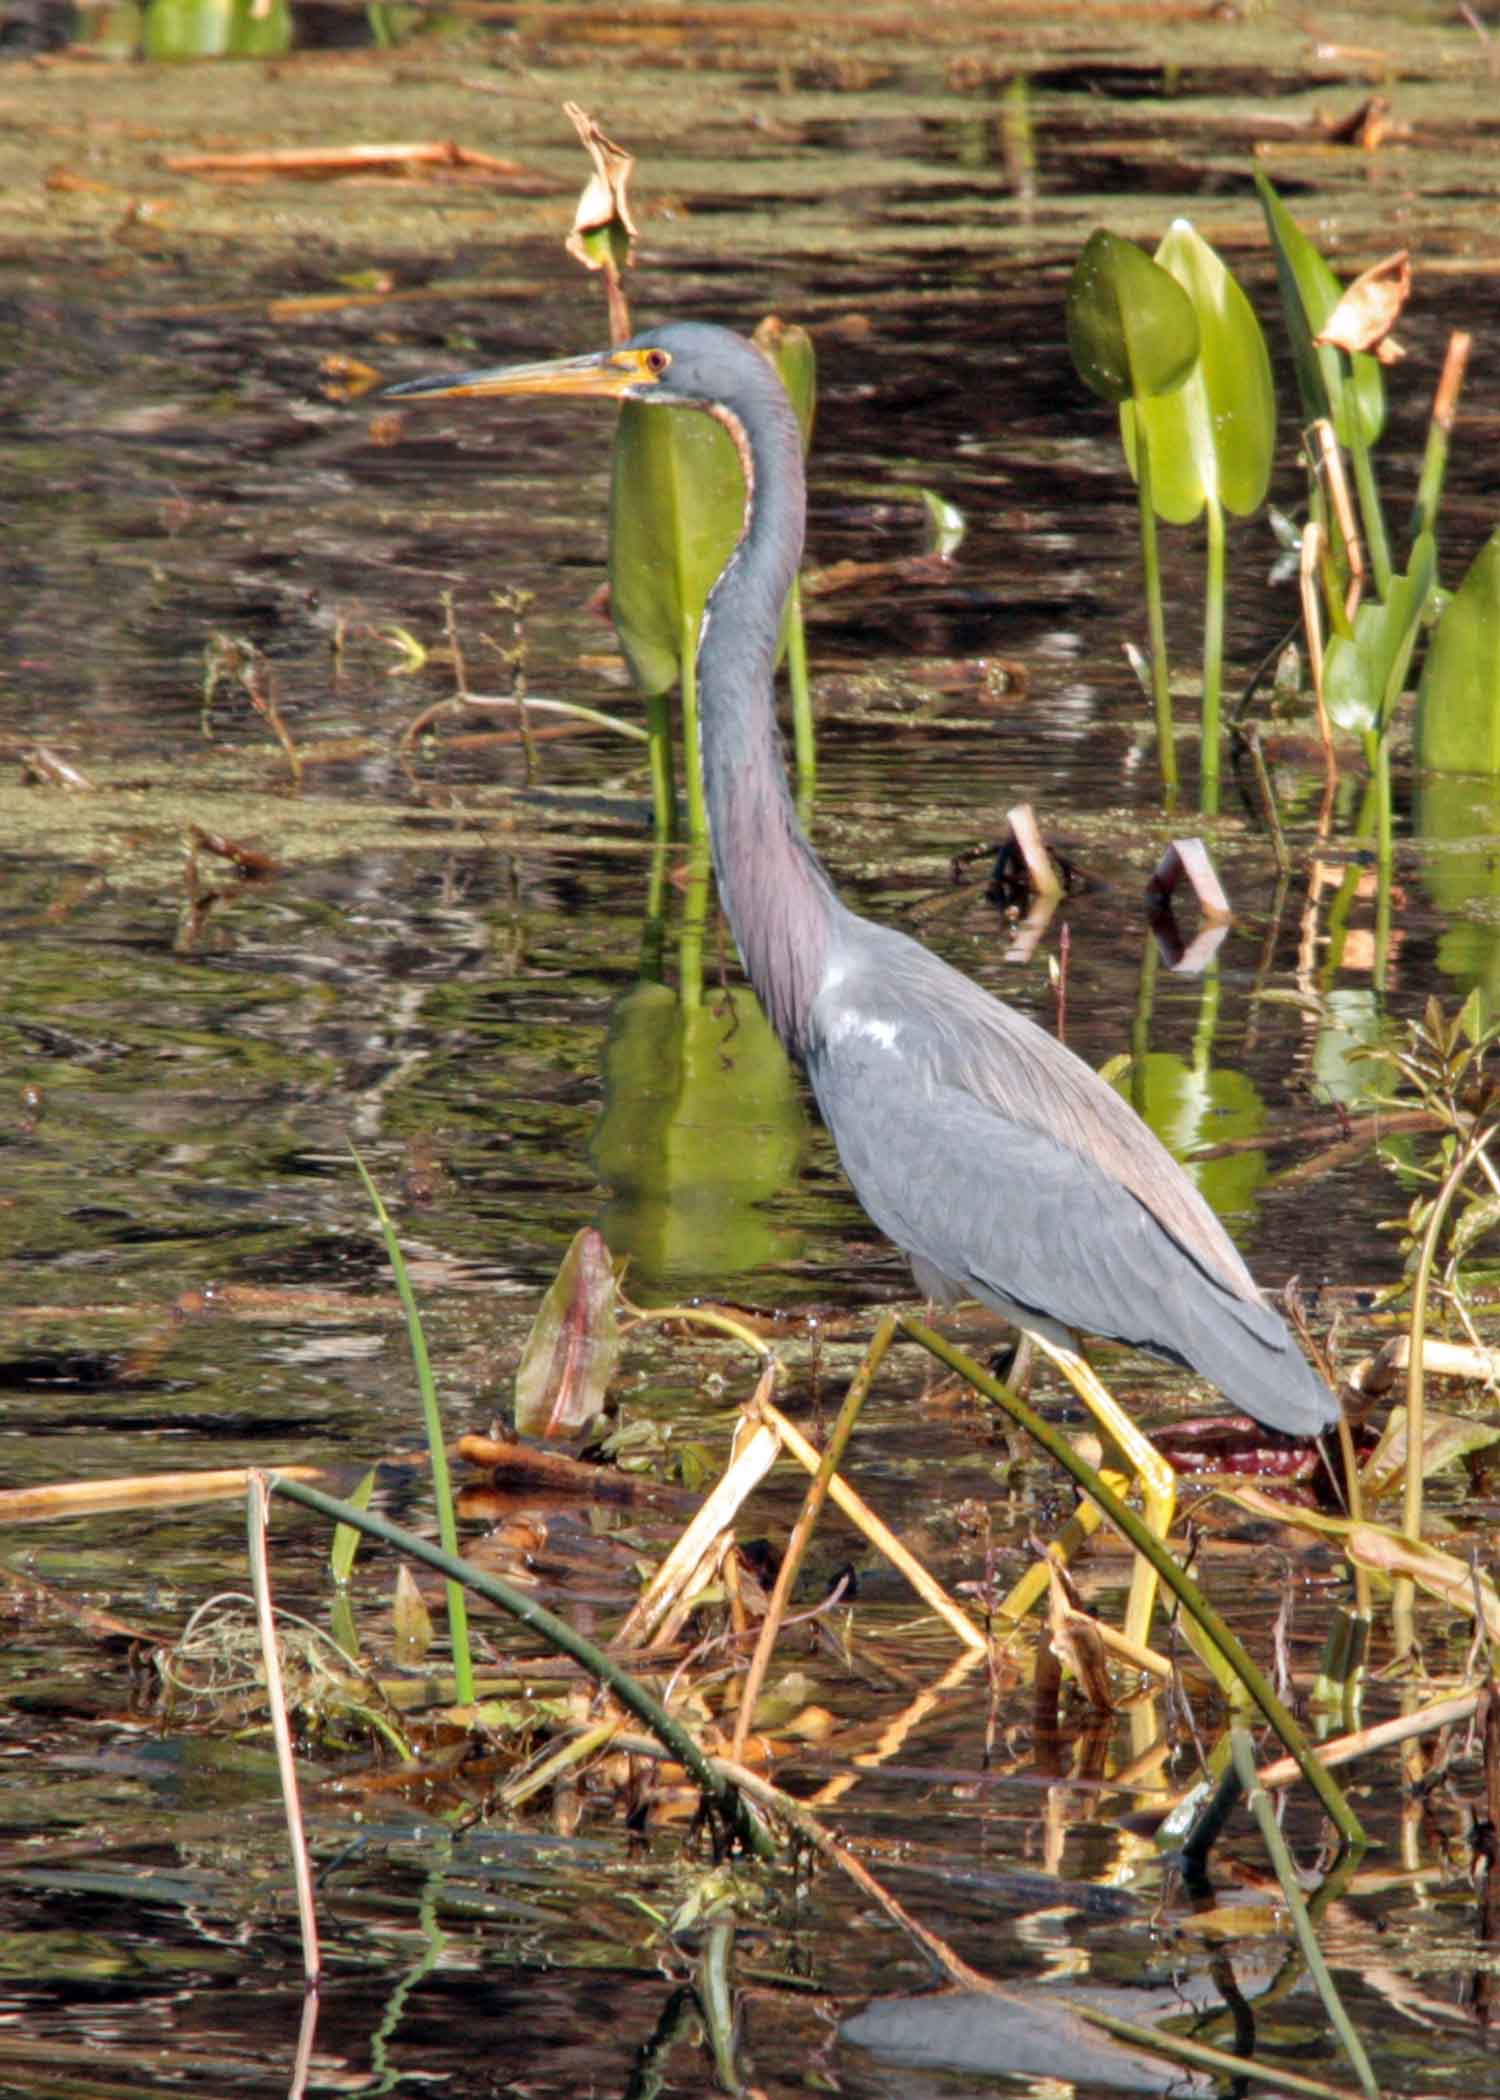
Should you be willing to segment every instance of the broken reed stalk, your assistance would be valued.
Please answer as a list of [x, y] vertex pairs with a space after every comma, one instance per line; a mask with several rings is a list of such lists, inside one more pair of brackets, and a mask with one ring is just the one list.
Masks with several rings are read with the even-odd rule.
[[1435, 528], [1448, 462], [1451, 434], [1472, 345], [1471, 334], [1455, 330], [1451, 335], [1434, 399], [1411, 525], [1412, 540]]
[[897, 1315], [889, 1310], [882, 1315], [862, 1363], [850, 1385], [782, 1557], [761, 1630], [741, 1692], [730, 1755], [737, 1761], [742, 1760], [757, 1704], [794, 1585], [799, 1574], [818, 1519], [876, 1373], [893, 1339]]
[[303, 1484], [272, 1474], [269, 1489], [335, 1522], [346, 1523], [475, 1592], [578, 1663], [598, 1683], [610, 1691], [690, 1773], [710, 1805], [748, 1848], [763, 1860], [776, 1857], [776, 1846], [767, 1829], [748, 1809], [736, 1786], [721, 1774], [692, 1736], [633, 1675], [530, 1595], [491, 1575], [480, 1571], [419, 1536]]
[[275, 1750], [292, 1861], [307, 1990], [311, 1994], [319, 1988], [321, 1972], [319, 1939], [311, 1871], [283, 1681], [266, 1552], [266, 1538], [269, 1522], [269, 1500], [266, 1476], [258, 1471], [251, 1474], [247, 1495], [248, 1554]]
[[[953, 1600], [837, 1472], [830, 1479], [829, 1495], [839, 1509], [901, 1573], [924, 1603], [947, 1624], [968, 1651], [987, 1656], [990, 1642], [970, 1616]], [[821, 1456], [788, 1419], [769, 1402], [750, 1402], [789, 1452], [812, 1476], [820, 1472]]]
[[1303, 1731], [1233, 1631], [1137, 1515], [1116, 1496], [1064, 1438], [1007, 1387], [925, 1324], [902, 1314], [898, 1323], [907, 1335], [1008, 1414], [1095, 1501], [1138, 1554], [1150, 1561], [1160, 1578], [1225, 1657], [1302, 1772], [1344, 1841], [1363, 1846], [1366, 1837], [1353, 1811], [1307, 1741]]
[[[725, 1470], [656, 1570], [611, 1640], [611, 1650], [617, 1654], [649, 1649], [665, 1640], [664, 1629], [669, 1617], [681, 1612], [689, 1585], [697, 1578], [700, 1567], [732, 1525], [743, 1504], [780, 1457], [782, 1449], [772, 1427], [753, 1421], [748, 1412], [742, 1413]], [[767, 1393], [775, 1377], [775, 1364], [768, 1363], [757, 1388], [757, 1397]]]
[[[1452, 1695], [1412, 1712], [1319, 1743], [1319, 1755], [1330, 1768], [1350, 1763], [1379, 1750], [1452, 1728], [1472, 1719], [1478, 1708], [1480, 1692], [1478, 1688]], [[1268, 1764], [1260, 1772], [1261, 1785], [1274, 1790], [1288, 1783], [1295, 1775], [1295, 1762], [1287, 1757]]]

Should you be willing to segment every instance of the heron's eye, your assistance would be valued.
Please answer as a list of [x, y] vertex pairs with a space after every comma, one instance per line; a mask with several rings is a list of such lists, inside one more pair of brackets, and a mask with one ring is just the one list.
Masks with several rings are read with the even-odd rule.
[[671, 357], [667, 352], [659, 348], [654, 348], [647, 351], [643, 361], [646, 369], [654, 376], [661, 376], [671, 365]]

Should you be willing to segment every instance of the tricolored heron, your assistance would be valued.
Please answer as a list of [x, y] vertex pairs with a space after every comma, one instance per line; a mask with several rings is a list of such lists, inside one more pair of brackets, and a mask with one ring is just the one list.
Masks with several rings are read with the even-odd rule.
[[[788, 789], [774, 707], [774, 666], [782, 615], [804, 544], [805, 490], [799, 425], [774, 369], [752, 344], [719, 327], [682, 322], [645, 332], [618, 349], [561, 361], [419, 379], [388, 390], [403, 396], [582, 395], [703, 411], [729, 431], [745, 471], [743, 533], [709, 595], [701, 625], [697, 672], [703, 777], [719, 894], [752, 985], [787, 1050], [801, 1062], [853, 1188], [870, 1217], [909, 1255], [920, 1288], [933, 1298], [977, 1298], [1032, 1335], [1060, 1365], [1141, 1478], [1148, 1520], [1164, 1535], [1175, 1501], [1172, 1471], [1075, 1352], [1076, 1332], [1112, 1338], [1203, 1374], [1237, 1406], [1274, 1430], [1312, 1437], [1337, 1421], [1338, 1405], [1264, 1298], [1221, 1224], [1183, 1171], [1126, 1102], [1073, 1053], [911, 938], [848, 910], [802, 830]], [[1125, 1625], [1144, 1640], [1154, 1587], [1149, 1568], [1140, 1560]]]

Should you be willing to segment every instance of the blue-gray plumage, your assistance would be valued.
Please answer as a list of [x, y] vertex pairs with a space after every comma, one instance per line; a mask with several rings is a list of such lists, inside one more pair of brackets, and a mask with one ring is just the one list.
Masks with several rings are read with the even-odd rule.
[[586, 393], [706, 411], [732, 434], [746, 471], [745, 531], [709, 596], [702, 626], [698, 678], [703, 774], [719, 892], [752, 984], [783, 1042], [802, 1063], [854, 1190], [873, 1221], [909, 1254], [925, 1291], [975, 1297], [1054, 1344], [1074, 1330], [1112, 1338], [1198, 1371], [1262, 1424], [1299, 1435], [1319, 1434], [1337, 1419], [1337, 1404], [1259, 1291], [1226, 1232], [1186, 1175], [1122, 1098], [1069, 1050], [907, 936], [864, 919], [844, 906], [802, 832], [787, 786], [773, 702], [774, 658], [783, 609], [802, 553], [805, 501], [800, 432], [778, 377], [753, 345], [718, 327], [674, 323], [598, 356], [407, 383], [396, 394]]

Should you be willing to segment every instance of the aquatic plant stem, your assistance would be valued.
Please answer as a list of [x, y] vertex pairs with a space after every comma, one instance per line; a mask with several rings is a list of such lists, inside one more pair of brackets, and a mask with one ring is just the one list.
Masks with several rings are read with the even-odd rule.
[[1394, 866], [1393, 809], [1389, 724], [1388, 720], [1370, 739], [1369, 752], [1375, 788], [1376, 870], [1376, 916], [1372, 979], [1376, 993], [1385, 993], [1387, 981], [1391, 925], [1391, 897]]
[[[1414, 1544], [1420, 1543], [1424, 1497], [1425, 1398], [1424, 1355], [1430, 1282], [1440, 1237], [1446, 1226], [1453, 1199], [1477, 1158], [1486, 1147], [1491, 1126], [1481, 1123], [1460, 1143], [1432, 1205], [1414, 1269], [1409, 1327], [1406, 1399], [1406, 1469], [1403, 1500], [1402, 1535]], [[1395, 1605], [1409, 1616], [1414, 1589], [1410, 1577], [1398, 1577], [1394, 1585]]]
[[683, 762], [689, 841], [698, 846], [708, 839], [708, 830], [700, 751], [699, 717], [696, 676], [699, 622], [692, 613], [684, 611], [679, 649]]
[[776, 1849], [768, 1831], [746, 1808], [735, 1785], [718, 1771], [693, 1738], [633, 1675], [529, 1594], [470, 1565], [426, 1539], [296, 1481], [272, 1473], [267, 1481], [271, 1490], [335, 1522], [345, 1522], [444, 1575], [451, 1584], [461, 1584], [493, 1604], [573, 1660], [620, 1701], [691, 1774], [710, 1803], [726, 1818], [741, 1840], [762, 1859], [774, 1858]]
[[1383, 602], [1389, 599], [1393, 572], [1385, 521], [1368, 448], [1361, 425], [1359, 408], [1354, 393], [1351, 370], [1341, 353], [1341, 362], [1344, 366], [1347, 410], [1347, 446], [1353, 468], [1364, 539], [1369, 555], [1377, 593]]
[[1220, 801], [1220, 729], [1225, 608], [1225, 526], [1223, 508], [1211, 494], [1204, 505], [1207, 535], [1204, 624], [1203, 677], [1201, 708], [1200, 809], [1206, 815], [1217, 815]]
[[1434, 400], [1411, 525], [1411, 537], [1414, 542], [1424, 531], [1435, 531], [1448, 462], [1451, 433], [1473, 338], [1465, 331], [1454, 331], [1450, 336], [1447, 353]]
[[1151, 486], [1149, 442], [1144, 420], [1135, 418], [1136, 472], [1142, 561], [1145, 587], [1159, 763], [1165, 800], [1169, 807], [1175, 804], [1179, 784], [1173, 727], [1157, 536]]
[[1197, 1622], [1208, 1639], [1220, 1647], [1249, 1694], [1292, 1755], [1345, 1842], [1364, 1844], [1364, 1832], [1341, 1792], [1321, 1764], [1296, 1721], [1230, 1627], [1135, 1512], [1114, 1495], [1065, 1439], [1014, 1393], [932, 1329], [904, 1314], [899, 1322], [904, 1332], [1003, 1410], [1094, 1499], [1136, 1552], [1151, 1562], [1158, 1575]]
[[705, 831], [695, 831], [691, 833], [682, 885], [681, 923], [678, 939], [678, 1000], [685, 1013], [697, 1008], [703, 1003], [703, 945], [709, 910], [709, 851]]
[[674, 833], [675, 795], [672, 770], [672, 736], [670, 696], [663, 692], [647, 695], [645, 699], [653, 812], [653, 831], [658, 844], [669, 841]]
[[1300, 1889], [1297, 1869], [1277, 1821], [1274, 1807], [1257, 1773], [1252, 1742], [1247, 1730], [1237, 1725], [1229, 1732], [1233, 1764], [1278, 1879], [1284, 1903], [1304, 1959], [1326, 2013], [1363, 2091], [1374, 2100], [1379, 2100], [1379, 2091], [1369, 2059], [1344, 2007], [1320, 1947]]
[[[408, 1338], [418, 1382], [428, 1444], [439, 1533], [444, 1550], [457, 1561], [458, 1542], [446, 1448], [436, 1388], [418, 1308], [392, 1222], [359, 1153], [351, 1143], [350, 1152], [380, 1225], [399, 1298], [407, 1320]], [[474, 1696], [474, 1677], [464, 1594], [459, 1584], [450, 1580], [447, 1591], [448, 1624], [454, 1671], [461, 1703], [472, 1703]]]

